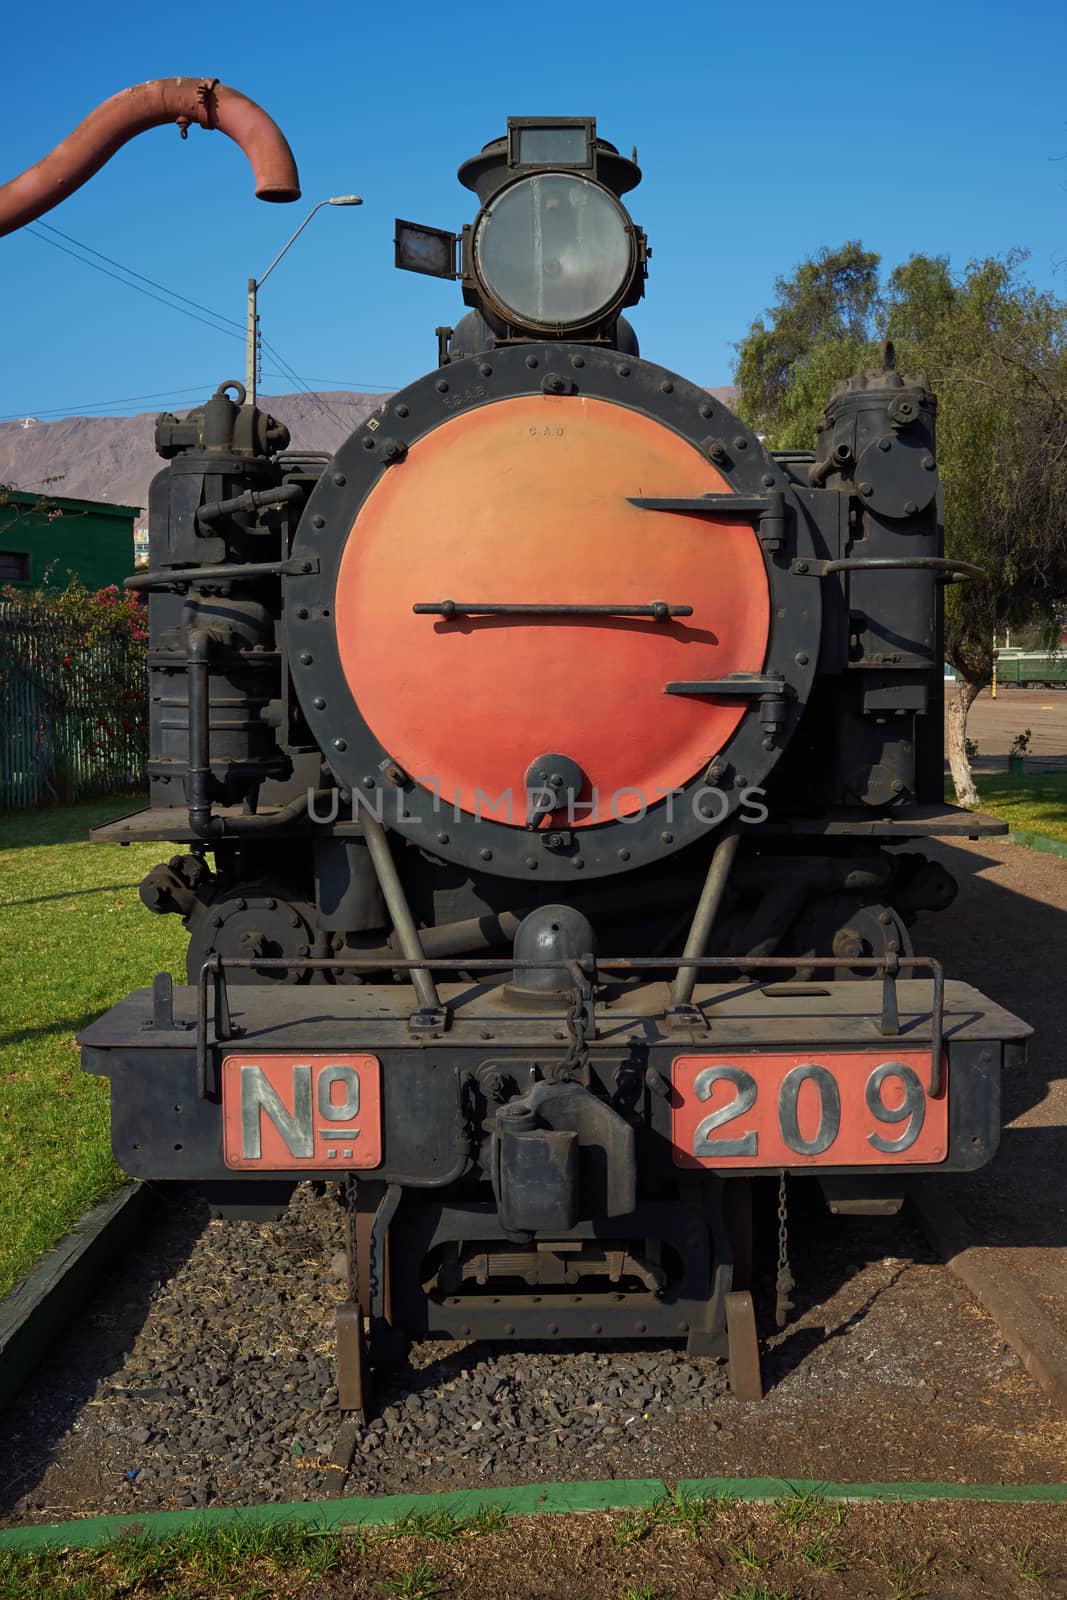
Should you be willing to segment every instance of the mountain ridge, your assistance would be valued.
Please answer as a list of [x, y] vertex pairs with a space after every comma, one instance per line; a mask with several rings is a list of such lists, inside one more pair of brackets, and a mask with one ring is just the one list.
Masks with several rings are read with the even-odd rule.
[[[73, 416], [47, 421], [31, 420], [29, 426], [18, 420], [0, 423], [0, 484], [26, 491], [147, 508], [149, 483], [163, 464], [155, 452], [153, 437], [158, 410], [124, 417]], [[335, 451], [350, 433], [390, 396], [335, 389], [315, 395], [304, 392], [259, 396], [256, 403], [290, 427], [293, 449]], [[708, 391], [725, 404], [732, 405], [737, 396], [733, 386], [721, 386]], [[194, 407], [182, 406], [183, 413]]]

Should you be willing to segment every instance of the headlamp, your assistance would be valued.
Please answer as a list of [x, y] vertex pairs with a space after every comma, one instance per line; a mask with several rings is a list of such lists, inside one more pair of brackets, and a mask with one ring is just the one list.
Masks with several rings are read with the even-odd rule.
[[572, 172], [548, 171], [521, 177], [497, 193], [484, 208], [473, 235], [474, 274], [507, 321], [537, 329], [581, 328], [597, 320], [624, 296], [633, 276], [636, 249], [633, 229], [623, 208], [604, 187]]

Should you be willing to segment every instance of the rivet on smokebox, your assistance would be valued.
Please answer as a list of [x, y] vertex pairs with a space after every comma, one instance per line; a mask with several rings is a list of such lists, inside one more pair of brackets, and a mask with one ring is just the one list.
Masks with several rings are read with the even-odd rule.
[[325, 527], [326, 523], [325, 517], [320, 514], [317, 514], [312, 517], [312, 525], [317, 529], [321, 529]]
[[341, 738], [333, 740], [333, 746], [335, 750], [342, 752], [347, 749], [347, 741]]
[[871, 483], [867, 482], [861, 482], [859, 485], [859, 490], [861, 495], [868, 497], [873, 493], [873, 487]]

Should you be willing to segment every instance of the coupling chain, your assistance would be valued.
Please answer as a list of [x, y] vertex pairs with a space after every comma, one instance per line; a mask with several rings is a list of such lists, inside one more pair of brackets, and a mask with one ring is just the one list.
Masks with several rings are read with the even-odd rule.
[[780, 1171], [777, 1214], [778, 1224], [778, 1258], [777, 1267], [775, 1321], [778, 1328], [782, 1329], [786, 1326], [790, 1313], [795, 1309], [791, 1294], [796, 1285], [788, 1259], [788, 1235], [787, 1184], [786, 1169]]
[[356, 1223], [358, 1191], [358, 1177], [353, 1173], [348, 1173], [343, 1181], [342, 1200], [345, 1213], [345, 1246], [349, 1304], [359, 1305], [359, 1278], [358, 1240]]
[[554, 1066], [551, 1075], [554, 1081], [562, 1081], [586, 1067], [588, 1059], [588, 1023], [585, 994], [576, 985], [569, 994], [565, 1021], [570, 1040], [567, 1052]]

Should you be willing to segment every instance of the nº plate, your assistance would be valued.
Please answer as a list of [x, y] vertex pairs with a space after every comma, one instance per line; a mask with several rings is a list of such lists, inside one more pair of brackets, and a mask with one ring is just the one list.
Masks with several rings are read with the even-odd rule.
[[374, 1055], [311, 1053], [300, 1055], [231, 1055], [224, 1059], [222, 1069], [224, 1159], [228, 1168], [247, 1170], [358, 1170], [378, 1167], [382, 1158], [380, 1062]]
[[675, 1164], [682, 1167], [737, 1168], [927, 1164], [944, 1161], [948, 1151], [947, 1070], [943, 1067], [939, 1094], [929, 1095], [930, 1051], [886, 1051], [707, 1055], [677, 1056], [672, 1065], [672, 1134]]

